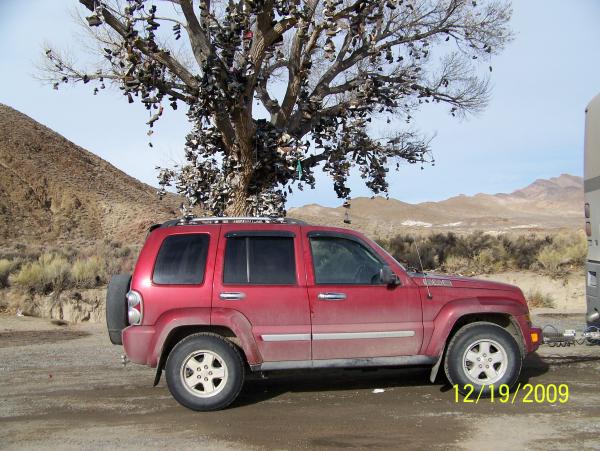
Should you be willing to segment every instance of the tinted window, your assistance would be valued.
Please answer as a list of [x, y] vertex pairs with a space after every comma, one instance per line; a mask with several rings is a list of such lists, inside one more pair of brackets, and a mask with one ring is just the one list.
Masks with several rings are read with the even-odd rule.
[[158, 284], [200, 284], [203, 282], [206, 263], [209, 240], [208, 235], [202, 234], [196, 234], [194, 235], [175, 235], [166, 238], [162, 244], [154, 268], [153, 281]]
[[227, 284], [296, 284], [294, 248], [293, 238], [283, 237], [233, 237], [227, 239], [225, 258], [223, 282]]
[[316, 284], [380, 284], [379, 274], [382, 264], [378, 257], [369, 249], [358, 242], [348, 239], [333, 237], [312, 237], [310, 240]]

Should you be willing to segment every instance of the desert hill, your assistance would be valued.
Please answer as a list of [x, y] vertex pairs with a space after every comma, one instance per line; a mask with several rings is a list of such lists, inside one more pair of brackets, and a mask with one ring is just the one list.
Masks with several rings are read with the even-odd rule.
[[131, 177], [97, 156], [73, 143], [27, 116], [7, 106], [0, 104], [0, 242], [89, 241], [104, 239], [124, 240], [142, 237], [149, 225], [157, 220], [174, 217], [177, 213], [178, 202], [175, 196], [169, 196], [162, 201], [158, 199], [155, 189]]
[[[58, 241], [85, 242], [109, 239], [120, 241], [140, 241], [151, 223], [178, 216], [179, 201], [175, 194], [159, 201], [155, 189], [124, 173], [112, 165], [16, 110], [0, 104], [0, 244], [24, 242], [38, 243]], [[564, 174], [547, 180], [539, 179], [528, 186], [508, 194], [479, 194], [472, 196], [459, 195], [442, 201], [412, 204], [393, 199], [360, 197], [353, 199], [351, 211], [352, 227], [374, 236], [385, 237], [396, 233], [437, 230], [454, 231], [484, 230], [493, 232], [535, 230], [574, 229], [582, 227], [583, 183], [581, 177]], [[333, 208], [313, 204], [290, 209], [289, 216], [320, 224], [344, 226], [343, 220], [345, 211], [342, 207]]]
[[[479, 194], [472, 196], [459, 195], [442, 201], [411, 204], [378, 196], [371, 198], [361, 197], [353, 199], [350, 213], [353, 227], [374, 236], [384, 237], [405, 231], [428, 230], [447, 230], [458, 231], [481, 230], [493, 232], [532, 230], [577, 229], [583, 226], [583, 181], [581, 177], [565, 174], [558, 177], [537, 180], [528, 186], [510, 193], [488, 194]], [[342, 207], [332, 208], [312, 204], [297, 208], [292, 208], [289, 212], [290, 216], [320, 224], [342, 225], [345, 211]]]

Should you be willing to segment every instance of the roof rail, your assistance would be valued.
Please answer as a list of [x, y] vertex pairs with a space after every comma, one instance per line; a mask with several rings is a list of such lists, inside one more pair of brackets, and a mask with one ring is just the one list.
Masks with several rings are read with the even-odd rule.
[[267, 223], [276, 224], [280, 223], [287, 224], [300, 224], [305, 222], [296, 219], [279, 217], [193, 217], [189, 218], [185, 218], [179, 222], [182, 224], [225, 223]]
[[298, 219], [278, 217], [186, 217], [184, 218], [167, 221], [162, 224], [156, 226], [152, 226], [152, 230], [157, 227], [168, 227], [180, 225], [216, 224], [233, 223], [253, 223], [276, 224], [306, 224], [306, 222]]

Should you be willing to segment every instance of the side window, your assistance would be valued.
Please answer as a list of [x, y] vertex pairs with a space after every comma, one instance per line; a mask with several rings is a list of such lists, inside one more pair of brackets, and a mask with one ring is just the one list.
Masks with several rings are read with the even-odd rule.
[[205, 270], [209, 240], [209, 236], [205, 234], [189, 234], [187, 235], [175, 235], [167, 237], [163, 242], [159, 251], [156, 261], [153, 274], [153, 281], [158, 284], [180, 284], [184, 285], [201, 284], [204, 279]]
[[384, 263], [368, 248], [356, 241], [350, 239], [322, 236], [324, 237], [311, 237], [310, 241], [315, 279], [316, 284], [360, 284], [365, 285], [380, 284], [380, 270]]
[[295, 259], [293, 237], [245, 237], [227, 237], [224, 268], [223, 283], [228, 284], [285, 285], [296, 283]]

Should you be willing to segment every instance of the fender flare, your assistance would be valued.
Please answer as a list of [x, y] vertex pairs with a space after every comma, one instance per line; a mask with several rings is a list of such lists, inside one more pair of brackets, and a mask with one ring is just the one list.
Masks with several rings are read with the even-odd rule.
[[164, 354], [164, 348], [171, 334], [178, 328], [190, 326], [208, 327], [215, 326], [225, 327], [231, 330], [237, 338], [249, 364], [261, 363], [262, 359], [252, 333], [252, 326], [246, 317], [238, 311], [230, 309], [212, 309], [208, 307], [201, 308], [189, 308], [172, 310], [160, 316], [155, 325], [156, 332], [151, 354], [148, 364], [152, 367], [156, 367], [154, 386], [159, 383], [166, 358]]
[[263, 362], [261, 355], [252, 331], [252, 326], [247, 317], [237, 310], [224, 308], [213, 308], [211, 314], [211, 326], [221, 326], [229, 328], [235, 335], [238, 340], [240, 346], [244, 352], [248, 364], [252, 365], [259, 364]]
[[[458, 321], [464, 316], [474, 314], [490, 314], [488, 313], [508, 315], [512, 322], [518, 324], [514, 321], [514, 317], [519, 315], [526, 314], [528, 310], [526, 307], [516, 302], [500, 298], [487, 298], [483, 300], [478, 298], [469, 298], [467, 299], [459, 299], [448, 303], [439, 311], [434, 320], [433, 332], [427, 344], [423, 343], [422, 352], [426, 355], [437, 356], [438, 358], [430, 373], [430, 382], [434, 383], [443, 359], [445, 349], [450, 333]], [[522, 335], [520, 327], [518, 329]]]
[[526, 314], [528, 311], [526, 306], [514, 301], [503, 298], [467, 298], [452, 301], [443, 306], [438, 313], [433, 321], [433, 332], [428, 342], [423, 344], [420, 354], [437, 357], [441, 358], [450, 333], [459, 319], [467, 315], [472, 315], [499, 314], [506, 315], [511, 318]]

